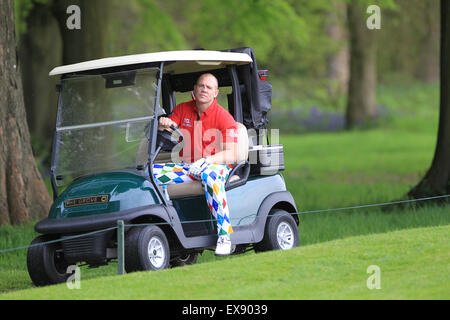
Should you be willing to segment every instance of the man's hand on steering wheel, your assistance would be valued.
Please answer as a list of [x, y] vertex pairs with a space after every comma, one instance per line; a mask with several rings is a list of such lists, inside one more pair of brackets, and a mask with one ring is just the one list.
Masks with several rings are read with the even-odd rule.
[[165, 117], [161, 117], [158, 122], [158, 126], [157, 145], [164, 151], [170, 152], [177, 145], [181, 143], [181, 148], [185, 147], [184, 146], [184, 139], [183, 135], [181, 131], [177, 126], [176, 122], [175, 122], [170, 119]]
[[174, 131], [170, 128], [171, 126], [176, 127], [179, 125], [178, 124], [169, 118], [165, 117], [161, 117], [160, 119], [159, 117], [159, 122], [158, 129], [159, 131], [166, 130], [170, 132]]

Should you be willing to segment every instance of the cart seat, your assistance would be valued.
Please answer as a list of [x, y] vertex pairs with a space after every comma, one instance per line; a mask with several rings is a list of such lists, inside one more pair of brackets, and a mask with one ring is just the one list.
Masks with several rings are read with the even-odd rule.
[[[191, 182], [176, 184], [168, 184], [167, 187], [168, 192], [171, 199], [182, 198], [186, 197], [204, 195], [205, 192], [200, 181]], [[237, 164], [248, 159], [249, 140], [246, 127], [242, 123], [237, 122], [238, 128], [238, 149]], [[236, 182], [242, 178], [236, 174], [228, 178], [230, 182]]]

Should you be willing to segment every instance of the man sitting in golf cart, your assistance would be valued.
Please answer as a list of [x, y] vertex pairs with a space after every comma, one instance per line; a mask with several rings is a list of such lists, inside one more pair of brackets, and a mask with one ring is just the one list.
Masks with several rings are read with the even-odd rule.
[[231, 168], [230, 164], [234, 164], [237, 160], [237, 124], [231, 114], [218, 104], [216, 98], [219, 92], [217, 79], [209, 72], [200, 76], [194, 86], [194, 100], [182, 103], [176, 106], [169, 117], [160, 117], [158, 130], [170, 130], [170, 126], [179, 127], [188, 142], [180, 153], [184, 162], [191, 163], [190, 165], [183, 163], [178, 164], [170, 163], [153, 165], [153, 173], [159, 184], [174, 184], [201, 180], [204, 189], [209, 208], [217, 220], [218, 239], [215, 254], [221, 256], [231, 254], [231, 244], [230, 235], [233, 231], [230, 220], [225, 191], [225, 183]]

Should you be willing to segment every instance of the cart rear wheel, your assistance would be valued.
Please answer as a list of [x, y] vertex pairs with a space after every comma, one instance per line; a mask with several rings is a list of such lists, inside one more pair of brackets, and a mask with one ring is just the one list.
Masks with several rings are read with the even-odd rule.
[[283, 210], [272, 210], [266, 224], [263, 240], [255, 245], [255, 251], [257, 252], [273, 250], [288, 250], [293, 248], [299, 246], [299, 235], [297, 226], [294, 219], [291, 214]]
[[157, 226], [149, 226], [145, 227], [134, 227], [127, 233], [125, 241], [125, 268], [126, 272], [150, 270], [158, 270], [165, 269], [169, 266], [170, 254], [168, 240], [162, 229]]
[[62, 253], [57, 250], [58, 247], [56, 243], [44, 244], [51, 239], [44, 236], [39, 236], [32, 241], [27, 253], [27, 264], [28, 272], [33, 283], [37, 286], [42, 286], [66, 282], [65, 281], [69, 278], [70, 274], [66, 273], [69, 264], [65, 261]]

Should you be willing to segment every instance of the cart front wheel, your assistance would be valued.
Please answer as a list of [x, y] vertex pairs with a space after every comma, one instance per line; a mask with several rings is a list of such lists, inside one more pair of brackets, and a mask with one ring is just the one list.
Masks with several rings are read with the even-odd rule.
[[128, 232], [127, 233], [125, 241], [125, 268], [126, 272], [150, 270], [158, 270], [165, 269], [169, 266], [170, 254], [168, 240], [162, 229], [157, 226], [148, 226], [146, 227], [135, 227]]

